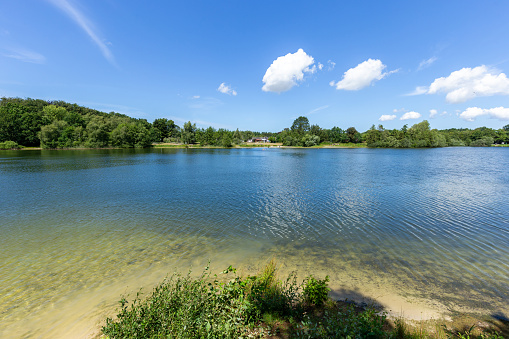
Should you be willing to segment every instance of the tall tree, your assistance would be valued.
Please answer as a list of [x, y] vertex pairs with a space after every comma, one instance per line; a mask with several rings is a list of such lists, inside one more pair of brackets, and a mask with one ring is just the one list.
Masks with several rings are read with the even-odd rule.
[[182, 142], [185, 144], [194, 144], [196, 141], [196, 124], [191, 124], [191, 122], [189, 121], [185, 123], [181, 134]]
[[305, 134], [305, 133], [310, 131], [310, 126], [308, 118], [303, 116], [301, 116], [294, 120], [294, 121], [290, 129], [300, 135]]

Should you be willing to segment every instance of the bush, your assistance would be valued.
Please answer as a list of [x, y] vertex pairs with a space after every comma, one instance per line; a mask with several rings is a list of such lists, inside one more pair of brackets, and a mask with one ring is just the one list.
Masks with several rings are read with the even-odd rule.
[[1, 143], [0, 144], [0, 149], [4, 150], [13, 149], [19, 149], [23, 147], [19, 145], [16, 142], [12, 141], [6, 141]]
[[307, 303], [312, 304], [316, 306], [322, 306], [327, 299], [330, 288], [328, 288], [329, 276], [327, 276], [322, 280], [318, 280], [316, 279], [311, 275], [307, 277], [304, 284], [303, 293], [304, 298]]
[[486, 136], [486, 137], [481, 138], [471, 142], [470, 145], [470, 146], [477, 147], [486, 147], [490, 146], [494, 143], [494, 139], [491, 137]]

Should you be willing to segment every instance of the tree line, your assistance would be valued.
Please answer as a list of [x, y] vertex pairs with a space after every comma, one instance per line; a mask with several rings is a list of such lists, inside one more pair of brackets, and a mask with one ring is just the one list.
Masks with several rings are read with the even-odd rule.
[[509, 124], [498, 130], [483, 127], [472, 130], [468, 129], [453, 129], [441, 130], [431, 129], [427, 120], [408, 128], [406, 124], [402, 129], [387, 130], [380, 124], [377, 129], [374, 125], [364, 133], [357, 132], [356, 127], [323, 129], [317, 125], [310, 125], [308, 118], [303, 116], [297, 117], [291, 126], [280, 132], [230, 131], [226, 129], [198, 128], [189, 121], [180, 127], [172, 120], [162, 118], [156, 119], [151, 123], [144, 119], [137, 119], [115, 112], [107, 113], [62, 101], [46, 101], [38, 99], [2, 98], [0, 100], [0, 149], [15, 148], [19, 145], [46, 148], [74, 148], [78, 147], [95, 148], [113, 147], [132, 148], [150, 147], [153, 143], [168, 142], [228, 147], [241, 144], [256, 137], [267, 137], [271, 142], [280, 143], [286, 146], [298, 146], [307, 147], [323, 144], [352, 143], [365, 143], [370, 147], [402, 147], [487, 146], [496, 143], [509, 143]]

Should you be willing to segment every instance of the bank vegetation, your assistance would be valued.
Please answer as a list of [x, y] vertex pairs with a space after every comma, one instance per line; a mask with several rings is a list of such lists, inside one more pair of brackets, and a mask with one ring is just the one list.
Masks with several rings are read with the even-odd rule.
[[261, 142], [268, 143], [277, 143], [284, 146], [303, 147], [346, 145], [376, 147], [401, 148], [442, 147], [451, 146], [485, 146], [509, 144], [509, 124], [497, 130], [484, 127], [473, 129], [453, 129], [441, 130], [431, 129], [429, 122], [425, 120], [410, 127], [405, 125], [400, 129], [385, 129], [381, 124], [361, 133], [354, 127], [342, 128], [335, 126], [329, 129], [316, 125], [311, 125], [307, 117], [301, 116], [294, 120], [291, 126], [277, 132], [266, 132], [217, 129], [212, 127], [200, 128], [189, 121], [180, 126], [170, 119], [160, 118], [150, 122], [144, 119], [135, 119], [123, 114], [112, 112], [107, 113], [62, 101], [48, 101], [36, 99], [7, 98], [3, 96], [0, 100], [0, 149], [16, 149], [24, 147], [40, 147], [44, 149], [83, 148], [106, 148], [110, 147], [129, 148], [144, 148], [160, 143], [165, 143], [219, 147], [246, 146]]

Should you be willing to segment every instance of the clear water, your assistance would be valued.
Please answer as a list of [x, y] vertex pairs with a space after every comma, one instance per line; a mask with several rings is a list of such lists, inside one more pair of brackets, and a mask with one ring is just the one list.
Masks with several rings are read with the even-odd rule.
[[121, 294], [137, 292], [143, 285], [146, 291], [171, 272], [192, 270], [198, 274], [209, 261], [215, 273], [232, 264], [245, 272], [253, 272], [273, 256], [280, 263], [282, 272], [296, 271], [302, 279], [309, 274], [331, 276], [334, 297], [369, 297], [391, 307], [400, 304], [388, 302], [398, 300], [432, 309], [509, 313], [509, 148], [455, 148], [412, 150], [366, 149], [267, 149], [182, 149], [45, 151], [0, 151], [0, 337], [82, 337], [99, 328], [105, 315], [112, 315]]

